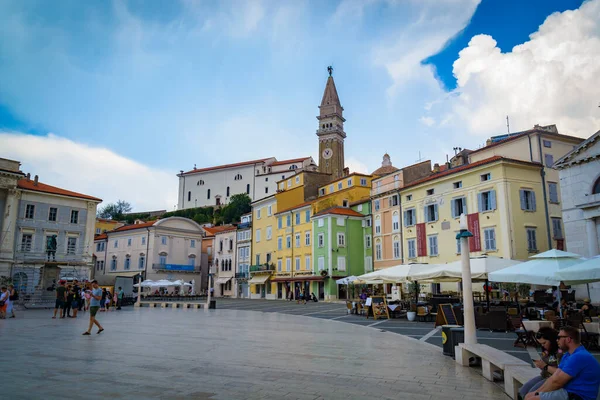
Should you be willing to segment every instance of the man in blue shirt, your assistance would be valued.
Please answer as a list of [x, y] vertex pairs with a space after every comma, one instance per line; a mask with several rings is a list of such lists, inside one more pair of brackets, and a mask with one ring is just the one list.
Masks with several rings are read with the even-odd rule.
[[92, 290], [90, 294], [91, 295], [90, 308], [90, 317], [89, 326], [87, 331], [82, 334], [85, 335], [90, 335], [93, 325], [96, 324], [98, 328], [97, 334], [101, 333], [104, 329], [103, 328], [96, 319], [95, 317], [97, 313], [100, 308], [100, 304], [102, 297], [102, 289], [98, 285], [97, 281], [93, 279], [92, 284]]
[[580, 334], [578, 329], [568, 326], [561, 329], [559, 333], [558, 340], [559, 347], [563, 350], [564, 354], [557, 370], [536, 392], [528, 394], [524, 400], [596, 400], [597, 398], [600, 386], [600, 365], [596, 359], [580, 344]]

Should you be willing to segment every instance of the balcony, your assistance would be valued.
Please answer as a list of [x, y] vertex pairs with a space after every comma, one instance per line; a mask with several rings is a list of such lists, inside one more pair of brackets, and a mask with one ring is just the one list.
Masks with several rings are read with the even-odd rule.
[[244, 229], [253, 227], [252, 226], [252, 222], [246, 222], [238, 224], [237, 228], [240, 229]]
[[170, 271], [179, 272], [196, 273], [200, 272], [200, 266], [191, 265], [187, 264], [162, 264], [152, 264], [152, 269], [158, 271]]
[[275, 265], [273, 264], [261, 264], [259, 265], [254, 265], [250, 266], [250, 272], [273, 271], [275, 270]]
[[246, 279], [250, 278], [249, 272], [239, 272], [241, 273], [236, 273], [235, 276], [236, 279]]

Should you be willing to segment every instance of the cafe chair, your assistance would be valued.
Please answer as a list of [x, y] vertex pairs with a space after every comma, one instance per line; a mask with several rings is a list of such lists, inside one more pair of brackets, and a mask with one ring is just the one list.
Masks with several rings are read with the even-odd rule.
[[526, 330], [522, 322], [522, 318], [518, 317], [508, 317], [512, 328], [517, 336], [517, 337], [513, 344], [513, 347], [527, 347], [532, 341], [532, 334]]

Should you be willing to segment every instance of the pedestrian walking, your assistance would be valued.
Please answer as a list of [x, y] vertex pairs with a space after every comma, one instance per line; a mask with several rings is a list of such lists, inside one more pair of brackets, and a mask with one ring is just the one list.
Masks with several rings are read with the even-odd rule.
[[7, 315], [10, 315], [9, 318], [15, 318], [14, 307], [14, 302], [19, 299], [18, 298], [18, 292], [15, 290], [13, 285], [12, 284], [8, 286], [9, 300], [7, 304], [7, 312], [6, 310]]
[[96, 319], [96, 315], [100, 308], [100, 304], [102, 297], [103, 291], [99, 288], [96, 279], [92, 283], [90, 307], [90, 317], [88, 330], [83, 333], [83, 335], [91, 335], [91, 330], [94, 324], [97, 325], [98, 329], [97, 334], [100, 334], [104, 329]]
[[6, 315], [7, 305], [8, 300], [9, 302], [9, 295], [6, 287], [4, 285], [0, 290], [0, 319], [5, 319]]
[[117, 301], [117, 310], [121, 310], [123, 300], [124, 296], [124, 292], [122, 288], [122, 287], [117, 288], [119, 289]]
[[[65, 306], [67, 294], [65, 284], [65, 282], [61, 280], [59, 283], [59, 285], [56, 289], [56, 298], [54, 311], [52, 319], [55, 319], [57, 313], [60, 308], [61, 310], [61, 314]], [[64, 318], [64, 314], [63, 316], [60, 316], [60, 318]]]
[[79, 286], [78, 287], [78, 282], [79, 281], [75, 280], [74, 285], [72, 289], [73, 297], [71, 307], [72, 305], [73, 314], [73, 318], [77, 318], [78, 311], [81, 309], [82, 298], [81, 297], [81, 290]]
[[67, 289], [65, 306], [63, 310], [62, 317], [73, 318], [70, 314], [71, 308], [72, 308], [73, 296], [72, 287], [71, 285], [67, 285]]

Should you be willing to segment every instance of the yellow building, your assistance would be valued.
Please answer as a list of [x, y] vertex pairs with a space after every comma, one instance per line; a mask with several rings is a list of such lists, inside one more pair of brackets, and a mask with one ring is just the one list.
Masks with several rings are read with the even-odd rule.
[[95, 234], [99, 234], [110, 231], [116, 229], [125, 225], [124, 223], [108, 219], [96, 218], [95, 227]]
[[265, 198], [252, 203], [252, 259], [250, 269], [251, 278], [248, 283], [250, 284], [250, 298], [264, 298], [271, 299], [275, 298], [275, 294], [271, 291], [271, 284], [269, 280], [275, 268], [273, 257], [276, 247], [276, 241], [273, 235], [276, 221], [275, 214], [277, 211], [277, 202], [274, 194]]
[[[461, 252], [460, 243], [455, 239], [459, 229], [459, 216], [464, 213], [467, 217], [469, 229], [474, 235], [470, 240], [471, 257], [487, 254], [506, 258], [524, 260], [535, 254], [549, 249], [546, 233], [546, 220], [542, 200], [543, 187], [540, 176], [542, 165], [495, 156], [490, 158], [437, 173], [408, 185], [400, 190], [401, 199], [403, 251], [402, 257], [403, 263], [445, 263], [458, 260]], [[375, 259], [381, 256], [381, 239], [374, 233]], [[374, 232], [378, 228], [375, 221]]]
[[318, 213], [324, 210], [337, 206], [348, 207], [352, 204], [370, 198], [372, 176], [357, 173], [353, 173], [322, 186], [318, 190], [318, 197], [314, 205], [314, 212]]

